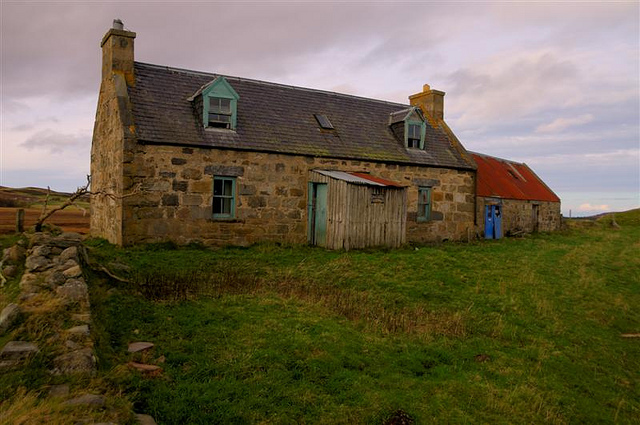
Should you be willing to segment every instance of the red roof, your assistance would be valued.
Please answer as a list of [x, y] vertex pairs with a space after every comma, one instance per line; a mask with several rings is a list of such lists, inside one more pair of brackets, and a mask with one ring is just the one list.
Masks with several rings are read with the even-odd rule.
[[490, 197], [498, 197], [508, 199], [528, 200], [560, 202], [558, 196], [549, 188], [544, 183], [525, 163], [519, 163], [477, 153], [472, 153], [473, 158], [477, 164], [477, 196]]
[[404, 186], [398, 183], [378, 177], [373, 176], [367, 173], [351, 172], [350, 173], [351, 175], [376, 183], [386, 186], [399, 187], [404, 187]]

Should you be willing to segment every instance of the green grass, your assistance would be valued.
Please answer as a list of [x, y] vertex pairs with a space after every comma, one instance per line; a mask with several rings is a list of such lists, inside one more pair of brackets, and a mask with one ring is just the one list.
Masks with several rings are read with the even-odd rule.
[[[129, 265], [133, 284], [107, 296], [105, 285], [93, 287], [99, 305], [102, 365], [114, 385], [131, 396], [137, 408], [153, 415], [162, 423], [382, 423], [401, 408], [419, 423], [635, 423], [640, 416], [640, 341], [619, 336], [623, 333], [640, 333], [640, 230], [635, 215], [615, 217], [622, 229], [613, 229], [605, 223], [552, 235], [542, 234], [524, 238], [385, 251], [331, 252], [315, 248], [266, 246], [212, 250], [154, 245], [123, 250], [95, 240], [91, 255], [107, 264], [114, 261]], [[150, 379], [111, 368], [130, 359], [125, 351], [128, 341], [151, 340], [157, 345], [148, 362], [164, 355], [163, 375]]]
[[[413, 247], [399, 250], [370, 250], [344, 253], [299, 246], [258, 245], [250, 248], [205, 249], [197, 246], [182, 248], [161, 244], [122, 249], [99, 240], [89, 241], [91, 258], [133, 283], [127, 285], [94, 277], [91, 286], [93, 320], [100, 370], [97, 378], [114, 394], [122, 392], [133, 402], [136, 411], [151, 414], [162, 424], [257, 423], [383, 423], [400, 409], [421, 423], [637, 423], [640, 413], [640, 339], [620, 337], [625, 333], [640, 333], [640, 212], [617, 214], [618, 230], [605, 220], [573, 224], [566, 232], [495, 241]], [[133, 359], [159, 364], [164, 370], [159, 376], [143, 376], [122, 366]], [[127, 354], [128, 342], [153, 341], [157, 347], [141, 357]], [[22, 386], [30, 388], [26, 374]]]

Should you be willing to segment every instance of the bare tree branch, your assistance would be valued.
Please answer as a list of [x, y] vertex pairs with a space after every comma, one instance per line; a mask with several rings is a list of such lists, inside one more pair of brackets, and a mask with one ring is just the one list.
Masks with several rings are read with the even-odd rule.
[[48, 205], [50, 194], [50, 188], [48, 188], [42, 212], [35, 225], [35, 231], [40, 232], [45, 221], [56, 212], [64, 209], [72, 205], [76, 206], [83, 211], [83, 214], [86, 213], [85, 209], [80, 207], [75, 202], [80, 198], [87, 195], [92, 196], [105, 196], [114, 200], [121, 199], [135, 195], [140, 192], [140, 184], [136, 185], [129, 193], [118, 196], [112, 192], [104, 191], [98, 191], [94, 192], [90, 191], [91, 179], [91, 175], [87, 175], [87, 183], [83, 186], [78, 188], [64, 203], [49, 210]]

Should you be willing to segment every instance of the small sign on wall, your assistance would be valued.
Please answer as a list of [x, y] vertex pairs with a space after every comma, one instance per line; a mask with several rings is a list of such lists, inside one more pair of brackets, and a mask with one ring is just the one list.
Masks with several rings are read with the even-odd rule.
[[371, 196], [371, 203], [374, 204], [384, 204], [384, 194], [381, 189], [373, 189]]

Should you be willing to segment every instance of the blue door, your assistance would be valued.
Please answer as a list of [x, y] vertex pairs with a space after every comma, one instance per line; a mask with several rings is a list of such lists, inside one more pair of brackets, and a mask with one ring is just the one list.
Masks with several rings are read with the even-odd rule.
[[502, 234], [501, 226], [502, 227], [501, 221], [502, 217], [501, 212], [501, 205], [486, 205], [485, 208], [485, 239], [500, 239]]

